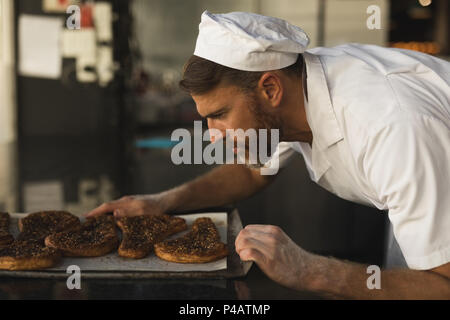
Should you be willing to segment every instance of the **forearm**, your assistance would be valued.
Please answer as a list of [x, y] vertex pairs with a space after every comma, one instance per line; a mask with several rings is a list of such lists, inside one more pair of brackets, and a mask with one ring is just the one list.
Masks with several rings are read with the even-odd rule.
[[270, 182], [271, 177], [260, 176], [256, 170], [249, 169], [241, 165], [223, 165], [194, 180], [160, 194], [161, 203], [165, 212], [172, 212], [182, 210], [193, 210], [210, 207], [215, 207], [225, 205], [247, 198], [260, 190]]
[[380, 275], [381, 283], [381, 289], [369, 289], [367, 285], [367, 280], [372, 275], [367, 273], [367, 266], [360, 264], [314, 255], [313, 254], [311, 260], [307, 267], [309, 270], [308, 290], [314, 291], [325, 296], [338, 298], [351, 299], [450, 299], [450, 280], [436, 273], [429, 271], [420, 271], [405, 269], [382, 270]]

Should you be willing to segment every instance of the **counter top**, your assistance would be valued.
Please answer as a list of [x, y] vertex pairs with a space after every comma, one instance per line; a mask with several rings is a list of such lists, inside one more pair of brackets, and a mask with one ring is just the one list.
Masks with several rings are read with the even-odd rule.
[[240, 299], [270, 300], [313, 299], [320, 299], [319, 296], [306, 292], [297, 292], [283, 287], [273, 282], [264, 275], [257, 266], [253, 265], [246, 277], [236, 279], [218, 280], [182, 279], [155, 279], [135, 280], [85, 279], [81, 278], [81, 290], [68, 290], [65, 279], [40, 279], [0, 278], [0, 299], [24, 299], [93, 300], [107, 300], [111, 299], [126, 300], [132, 299], [137, 300], [210, 300], [223, 299], [227, 300]]

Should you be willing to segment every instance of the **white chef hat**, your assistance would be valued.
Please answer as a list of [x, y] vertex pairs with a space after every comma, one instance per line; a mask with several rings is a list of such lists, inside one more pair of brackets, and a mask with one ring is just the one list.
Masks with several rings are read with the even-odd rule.
[[233, 12], [225, 14], [213, 14], [205, 10], [202, 15], [194, 55], [198, 56], [228, 67], [245, 71], [265, 71], [282, 69], [295, 63], [299, 54], [304, 52], [309, 43], [309, 39], [306, 33], [300, 28], [291, 24], [284, 20], [246, 12]]

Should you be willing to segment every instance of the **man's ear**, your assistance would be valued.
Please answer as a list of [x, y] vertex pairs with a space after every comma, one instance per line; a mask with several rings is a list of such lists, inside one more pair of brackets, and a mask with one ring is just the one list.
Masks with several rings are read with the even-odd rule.
[[258, 83], [258, 90], [263, 100], [273, 107], [278, 107], [281, 103], [283, 95], [283, 87], [281, 79], [276, 73], [272, 72], [265, 72], [261, 77]]

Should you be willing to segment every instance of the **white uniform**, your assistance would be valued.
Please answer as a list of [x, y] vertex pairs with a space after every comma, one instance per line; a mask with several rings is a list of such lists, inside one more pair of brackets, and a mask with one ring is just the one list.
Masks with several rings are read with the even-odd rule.
[[390, 49], [370, 45], [348, 44], [332, 48], [315, 48], [304, 52], [307, 75], [307, 100], [305, 104], [307, 118], [313, 134], [312, 150], [308, 143], [292, 143], [282, 142], [279, 146], [280, 166], [284, 166], [296, 151], [302, 153], [312, 180], [341, 198], [387, 210], [395, 236], [410, 269], [427, 270], [450, 262], [450, 63], [421, 53], [406, 50]]
[[[307, 34], [300, 28], [280, 19], [250, 13], [238, 12], [215, 14], [204, 11], [194, 54], [204, 58], [235, 69], [251, 71], [263, 71], [281, 69], [296, 62], [299, 53], [303, 53], [306, 62], [308, 99], [305, 103], [307, 118], [313, 134], [312, 150], [306, 143], [281, 143], [278, 150], [280, 166], [297, 151], [303, 154], [312, 179], [320, 185], [342, 198], [388, 210], [395, 236], [409, 267], [413, 269], [429, 269], [450, 262], [450, 63], [417, 52], [366, 45], [349, 44], [331, 48], [317, 48], [305, 51], [309, 42]], [[276, 161], [269, 161], [266, 166], [276, 165]]]

